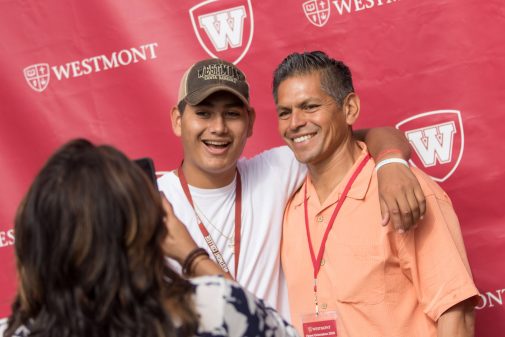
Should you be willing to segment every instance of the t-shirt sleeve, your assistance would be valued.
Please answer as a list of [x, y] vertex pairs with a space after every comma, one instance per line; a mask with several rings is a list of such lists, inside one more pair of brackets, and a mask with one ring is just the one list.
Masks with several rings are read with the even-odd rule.
[[258, 299], [252, 294], [235, 283], [222, 278], [210, 277], [205, 281], [198, 284], [196, 291], [196, 306], [201, 318], [198, 335], [223, 336], [298, 336], [294, 327], [288, 323], [272, 308], [267, 306], [262, 300]]
[[292, 151], [286, 146], [281, 146], [263, 152], [249, 159], [241, 159], [239, 162], [239, 170], [247, 170], [247, 175], [251, 181], [255, 183], [262, 182], [271, 186], [284, 189], [277, 192], [284, 192], [285, 195], [290, 196], [302, 183], [306, 175], [307, 171], [306, 165], [300, 163], [296, 159]]
[[478, 291], [475, 286], [466, 254], [463, 240], [458, 219], [448, 195], [434, 182], [427, 176], [417, 171], [417, 176], [425, 193], [426, 201], [426, 214], [416, 229], [403, 234], [396, 234], [397, 241], [402, 268], [407, 277], [411, 280], [416, 290], [417, 295], [425, 313], [435, 321], [449, 308], [467, 299], [478, 295]]

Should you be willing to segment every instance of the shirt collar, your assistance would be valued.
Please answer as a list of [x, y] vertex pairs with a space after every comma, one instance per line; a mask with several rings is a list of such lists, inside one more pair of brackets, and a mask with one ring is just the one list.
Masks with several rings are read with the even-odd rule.
[[[349, 191], [347, 196], [353, 199], [360, 200], [364, 199], [369, 188], [375, 164], [372, 158], [365, 166], [354, 182]], [[347, 183], [358, 166], [363, 159], [368, 154], [368, 150], [364, 142], [358, 142], [362, 150], [355, 163], [345, 176], [321, 206], [325, 208], [334, 204], [338, 201]], [[310, 179], [308, 177], [293, 199], [293, 204], [296, 207], [303, 205], [304, 189], [307, 184], [307, 199], [313, 197], [318, 198], [314, 187]]]

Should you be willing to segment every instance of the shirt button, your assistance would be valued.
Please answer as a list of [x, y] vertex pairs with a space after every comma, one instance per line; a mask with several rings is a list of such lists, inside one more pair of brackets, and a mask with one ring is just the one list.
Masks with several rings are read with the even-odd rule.
[[320, 223], [324, 221], [324, 216], [318, 216], [316, 220], [318, 221], [316, 222], [320, 222]]
[[327, 304], [326, 303], [322, 303], [322, 305], [321, 306], [323, 310], [327, 309]]
[[324, 266], [325, 264], [325, 259], [322, 259], [320, 263], [320, 266]]

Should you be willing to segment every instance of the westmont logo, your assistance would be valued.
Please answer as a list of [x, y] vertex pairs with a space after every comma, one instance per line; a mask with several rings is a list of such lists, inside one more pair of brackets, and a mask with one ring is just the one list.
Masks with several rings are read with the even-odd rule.
[[404, 131], [406, 136], [415, 152], [412, 156], [411, 164], [422, 169], [436, 181], [441, 182], [445, 181], [454, 173], [460, 162], [463, 154], [464, 146], [464, 130], [460, 111], [456, 110], [438, 110], [419, 114], [408, 118], [396, 125], [399, 130]]
[[42, 63], [34, 64], [24, 68], [23, 73], [27, 82], [32, 89], [38, 92], [42, 92], [48, 87], [51, 75], [51, 70], [56, 80], [68, 79], [87, 75], [97, 72], [116, 68], [144, 61], [148, 61], [156, 58], [155, 48], [158, 46], [158, 43], [155, 42], [139, 46], [117, 51], [107, 55], [103, 54], [80, 60], [68, 62], [61, 65], [51, 66], [46, 63]]
[[25, 78], [30, 87], [34, 90], [40, 92], [44, 91], [47, 87], [49, 83], [50, 77], [49, 65], [46, 63], [38, 63], [40, 64], [35, 64], [27, 67], [23, 70]]
[[254, 30], [254, 21], [251, 0], [207, 0], [192, 7], [189, 12], [194, 32], [200, 44], [210, 57], [223, 59], [235, 64], [241, 61], [248, 51], [252, 41]]
[[[389, 4], [393, 4], [401, 0], [333, 0], [331, 3], [340, 16], [352, 14], [377, 7]], [[327, 23], [331, 13], [331, 9], [330, 0], [310, 0], [303, 2], [302, 7], [306, 17], [310, 23], [318, 27], [323, 27]]]
[[309, 21], [314, 25], [318, 27], [324, 26], [327, 22], [330, 16], [330, 5], [329, 0], [310, 0], [303, 3], [303, 9], [306, 16]]

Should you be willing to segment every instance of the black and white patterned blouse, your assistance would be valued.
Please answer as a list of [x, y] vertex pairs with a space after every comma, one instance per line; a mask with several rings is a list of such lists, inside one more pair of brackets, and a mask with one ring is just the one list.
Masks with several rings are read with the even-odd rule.
[[[200, 318], [198, 330], [195, 336], [210, 337], [230, 336], [234, 337], [245, 336], [250, 337], [261, 336], [270, 337], [299, 336], [294, 327], [288, 323], [273, 309], [265, 305], [263, 301], [258, 299], [235, 283], [227, 280], [222, 277], [212, 276], [198, 277], [192, 280], [194, 294], [193, 298], [196, 310], [199, 314]], [[15, 332], [14, 337], [28, 337], [31, 331], [25, 326], [21, 326]]]
[[273, 309], [265, 305], [263, 301], [256, 298], [235, 283], [228, 281], [221, 277], [216, 277], [209, 276], [192, 279], [195, 293], [194, 298], [196, 310], [200, 313], [201, 318], [196, 336], [214, 337], [223, 336], [268, 336], [272, 337], [289, 336], [298, 336], [294, 327], [289, 324]]

